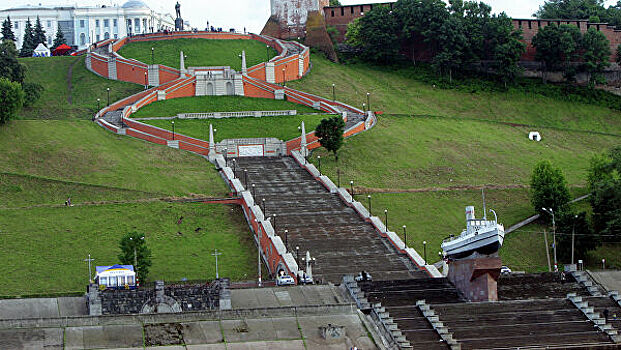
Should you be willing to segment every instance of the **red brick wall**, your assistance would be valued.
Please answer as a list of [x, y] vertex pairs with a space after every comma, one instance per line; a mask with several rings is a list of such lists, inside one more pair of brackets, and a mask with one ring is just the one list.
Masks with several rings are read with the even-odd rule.
[[[588, 23], [588, 20], [554, 20], [520, 19], [513, 19], [513, 25], [515, 29], [521, 28], [523, 32], [524, 41], [527, 45], [527, 50], [521, 59], [525, 61], [534, 61], [535, 53], [535, 49], [532, 45], [532, 39], [540, 29], [552, 23], [561, 24], [570, 24], [578, 26], [582, 32], [586, 32], [588, 28], [592, 27], [603, 33], [610, 42], [612, 56], [610, 58], [611, 63], [615, 61], [615, 53], [618, 45], [621, 44], [621, 32], [606, 24]], [[361, 17], [361, 13], [370, 11], [372, 7], [384, 4], [392, 7], [392, 3], [376, 3], [378, 4], [352, 5], [329, 7], [324, 7], [323, 11], [327, 26], [333, 26], [337, 28], [339, 32], [338, 41], [341, 42], [345, 40], [345, 36], [348, 24], [355, 19]], [[427, 52], [425, 47], [420, 45], [404, 45], [403, 53], [411, 57], [413, 50], [417, 59], [428, 60], [432, 57], [431, 53]]]
[[105, 77], [108, 77], [108, 66], [107, 59], [104, 57], [99, 56], [95, 54], [91, 54], [91, 66], [92, 70], [101, 75]]
[[145, 83], [145, 74], [147, 71], [147, 66], [136, 61], [131, 61], [123, 59], [117, 59], [117, 80], [120, 80], [128, 82], [132, 82], [137, 84], [144, 85]]
[[532, 40], [539, 30], [550, 24], [571, 24], [579, 27], [582, 33], [586, 32], [589, 28], [594, 28], [603, 33], [610, 42], [611, 52], [612, 54], [610, 58], [611, 63], [615, 61], [615, 55], [617, 47], [621, 42], [621, 31], [615, 30], [614, 27], [604, 24], [590, 23], [586, 20], [546, 20], [514, 19], [513, 24], [514, 28], [523, 30], [524, 41], [527, 45], [527, 52], [523, 55], [522, 60], [527, 61], [534, 61], [536, 50], [532, 45]]
[[284, 80], [288, 81], [292, 80], [296, 80], [300, 78], [299, 73], [299, 66], [298, 55], [284, 58], [274, 62], [275, 78], [276, 83], [283, 83], [283, 68], [284, 70]]
[[258, 87], [251, 83], [245, 80], [244, 81], [244, 95], [248, 97], [256, 97], [274, 99], [275, 97], [274, 93], [263, 89]]
[[338, 41], [340, 42], [344, 41], [347, 29], [347, 25], [356, 18], [361, 17], [361, 13], [370, 11], [373, 7], [384, 4], [392, 7], [392, 3], [377, 3], [375, 4], [352, 5], [329, 7], [324, 7], [323, 10], [326, 25], [335, 27], [339, 32]]
[[181, 97], [186, 97], [195, 96], [195, 77], [190, 79], [185, 79], [182, 83], [178, 84], [168, 92], [167, 90], [166, 98], [169, 99]]
[[178, 70], [167, 67], [160, 66], [159, 73], [159, 83], [162, 84], [176, 79], [180, 77], [180, 73]]

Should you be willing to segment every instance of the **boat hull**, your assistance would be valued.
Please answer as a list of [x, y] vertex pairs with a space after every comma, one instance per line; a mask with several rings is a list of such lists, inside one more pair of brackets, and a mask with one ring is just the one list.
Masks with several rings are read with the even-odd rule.
[[448, 259], [460, 259], [472, 255], [475, 251], [483, 255], [490, 255], [496, 253], [502, 245], [504, 237], [504, 230], [495, 229], [485, 233], [473, 234], [466, 237], [462, 237], [441, 245]]

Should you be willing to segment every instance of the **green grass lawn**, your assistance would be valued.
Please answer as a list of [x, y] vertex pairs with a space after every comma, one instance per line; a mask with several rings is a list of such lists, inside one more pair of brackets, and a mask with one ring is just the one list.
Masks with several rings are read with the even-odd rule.
[[[101, 108], [107, 103], [107, 93], [106, 88], [110, 87], [110, 101], [115, 101], [141, 91], [144, 87], [135, 84], [105, 79], [94, 74], [87, 70], [85, 66], [84, 57], [67, 57], [31, 58], [18, 59], [27, 68], [26, 80], [43, 85], [44, 90], [40, 99], [31, 106], [23, 109], [19, 114], [21, 119], [71, 119], [75, 118], [90, 119], [97, 109], [97, 98], [101, 98]], [[68, 73], [71, 66], [73, 66], [70, 79]], [[68, 88], [71, 82], [71, 89]]]
[[[296, 115], [294, 116], [279, 116], [255, 118], [253, 117], [191, 120], [187, 119], [175, 119], [175, 131], [184, 135], [206, 140], [209, 140], [209, 125], [212, 124], [215, 130], [214, 137], [217, 143], [226, 139], [237, 138], [253, 138], [274, 137], [281, 140], [289, 140], [294, 138], [300, 136], [299, 127], [304, 120], [306, 131], [314, 130], [321, 120], [330, 117], [325, 115]], [[172, 130], [171, 120], [143, 120], [142, 122], [162, 128]]]
[[557, 100], [552, 98], [511, 91], [507, 93], [495, 92], [486, 92], [470, 93], [454, 90], [446, 90], [435, 88], [430, 84], [416, 80], [413, 68], [376, 67], [365, 64], [340, 65], [329, 61], [322, 56], [316, 54], [311, 57], [313, 67], [309, 74], [301, 80], [288, 82], [288, 86], [332, 99], [332, 83], [336, 84], [336, 99], [361, 108], [366, 101], [366, 93], [370, 92], [370, 104], [372, 110], [398, 114], [424, 114], [484, 119], [549, 127], [556, 127], [605, 132], [621, 134], [621, 112], [598, 106]]
[[[110, 265], [118, 262], [118, 242], [126, 232], [135, 231], [144, 233], [149, 247], [152, 251], [152, 265], [148, 280], [160, 279], [173, 281], [215, 278], [215, 261], [212, 255], [215, 249], [223, 253], [218, 260], [220, 276], [225, 276], [235, 280], [248, 280], [256, 277], [256, 249], [242, 213], [238, 207], [223, 205], [158, 203], [75, 207], [22, 209], [18, 210], [0, 209], [0, 287], [0, 295], [25, 295], [37, 293], [59, 293], [84, 290], [88, 280], [88, 267], [84, 260], [90, 252], [95, 265]], [[177, 221], [183, 215], [182, 223], [177, 226]]]
[[180, 62], [180, 51], [184, 51], [186, 67], [212, 66], [229, 66], [237, 71], [241, 71], [241, 60], [239, 56], [244, 49], [246, 56], [247, 66], [250, 67], [267, 60], [277, 55], [276, 51], [271, 48], [267, 49], [265, 44], [254, 40], [242, 40], [197, 39], [193, 38], [143, 42], [133, 42], [122, 47], [118, 52], [122, 57], [132, 58], [150, 65], [152, 61], [151, 52], [153, 47], [153, 63], [162, 64], [170, 67], [179, 68]]
[[183, 113], [225, 112], [234, 111], [265, 111], [288, 110], [296, 110], [300, 114], [317, 113], [318, 111], [310, 107], [286, 101], [261, 98], [257, 98], [237, 96], [202, 96], [198, 97], [186, 97], [154, 102], [142, 108], [131, 116], [135, 118], [146, 117], [168, 117]]
[[[543, 142], [533, 142], [528, 139], [529, 128], [479, 121], [466, 121], [454, 119], [397, 116], [386, 115], [379, 118], [378, 125], [369, 131], [348, 139], [340, 152], [341, 182], [354, 181], [356, 186], [390, 189], [441, 187], [460, 185], [482, 185], [486, 184], [505, 185], [528, 185], [533, 167], [540, 160], [547, 159], [563, 170], [569, 183], [573, 185], [585, 185], [589, 161], [593, 155], [620, 143], [621, 137], [594, 135], [584, 132], [572, 132], [541, 128]], [[314, 153], [310, 161], [317, 163], [316, 155], [322, 156], [322, 171], [336, 180], [336, 163], [333, 156], [320, 147]]]
[[[85, 191], [89, 193], [97, 188], [89, 185], [102, 185], [116, 190], [109, 193], [113, 199], [118, 198], [122, 190], [154, 193], [151, 196], [186, 195], [193, 193], [214, 196], [221, 196], [227, 193], [227, 189], [214, 167], [204, 159], [189, 153], [110, 133], [90, 121], [14, 121], [0, 127], [0, 157], [0, 172], [24, 175], [31, 175], [45, 179], [67, 181], [66, 185], [59, 187], [58, 191], [67, 191], [64, 195], [59, 193], [47, 195], [37, 194], [37, 187], [48, 188], [42, 192], [53, 191], [45, 180], [41, 187], [32, 182], [36, 180], [23, 177], [12, 177], [9, 185], [1, 187], [9, 193], [8, 198], [14, 198], [18, 206], [27, 203], [56, 201], [60, 198]], [[83, 198], [73, 196], [74, 202], [106, 199], [107, 195], [87, 196]], [[13, 208], [12, 203], [2, 204]], [[138, 193], [139, 198], [147, 195]], [[76, 186], [76, 182], [83, 186]]]

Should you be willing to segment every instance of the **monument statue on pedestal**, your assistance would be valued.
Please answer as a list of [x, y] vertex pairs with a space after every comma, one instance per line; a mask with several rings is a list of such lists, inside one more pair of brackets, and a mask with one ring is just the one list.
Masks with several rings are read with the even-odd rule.
[[175, 31], [179, 31], [183, 30], [183, 19], [181, 18], [180, 11], [180, 5], [178, 1], [175, 6], [176, 15], [175, 24]]

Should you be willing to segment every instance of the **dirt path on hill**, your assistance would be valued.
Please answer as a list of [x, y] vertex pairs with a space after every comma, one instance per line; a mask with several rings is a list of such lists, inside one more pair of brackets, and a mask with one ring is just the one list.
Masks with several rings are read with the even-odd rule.
[[[444, 187], [433, 187], [411, 188], [402, 189], [386, 188], [373, 188], [361, 186], [354, 186], [354, 190], [355, 194], [361, 194], [384, 193], [388, 194], [411, 193], [441, 192], [448, 191], [460, 191], [479, 190], [483, 189], [490, 190], [526, 189], [527, 189], [531, 186], [523, 184], [500, 185], [487, 184], [485, 185], [460, 185]], [[569, 185], [569, 187], [583, 187], [585, 186]], [[346, 189], [350, 192], [350, 189]]]
[[67, 74], [67, 92], [68, 90], [67, 100], [68, 104], [72, 105], [72, 74], [74, 66], [78, 63], [79, 59], [77, 59], [69, 66]]
[[[238, 197], [210, 197], [199, 195], [193, 195], [183, 197], [170, 196], [166, 197], [146, 198], [133, 200], [121, 200], [99, 201], [89, 201], [76, 203], [72, 203], [71, 207], [99, 206], [104, 205], [129, 204], [140, 203], [168, 202], [169, 203], [183, 203], [206, 202], [217, 202], [221, 201], [224, 202], [234, 200]], [[0, 207], [0, 210], [19, 210], [39, 208], [56, 208], [67, 207], [63, 204], [49, 204], [41, 204], [19, 207]]]
[[447, 191], [462, 191], [486, 189], [492, 190], [521, 189], [529, 188], [529, 185], [516, 184], [511, 185], [460, 185], [445, 187], [434, 187], [412, 188], [401, 189], [387, 188], [371, 188], [362, 186], [354, 187], [355, 194], [385, 193], [389, 194], [408, 193], [440, 192]]

